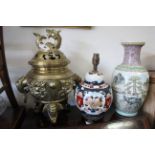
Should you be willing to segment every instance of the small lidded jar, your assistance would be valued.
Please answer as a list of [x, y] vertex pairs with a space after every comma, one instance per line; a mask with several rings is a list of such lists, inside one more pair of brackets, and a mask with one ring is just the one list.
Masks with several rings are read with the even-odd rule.
[[100, 61], [99, 54], [95, 53], [93, 56], [92, 62], [93, 64], [93, 70], [87, 73], [86, 74], [84, 81], [80, 81], [82, 82], [78, 84], [76, 88], [75, 95], [76, 104], [78, 108], [82, 113], [86, 120], [86, 124], [90, 124], [103, 118], [103, 114], [109, 109], [112, 103], [113, 96], [112, 95], [112, 90], [109, 84], [105, 83], [103, 74], [99, 72], [98, 73], [97, 67]]

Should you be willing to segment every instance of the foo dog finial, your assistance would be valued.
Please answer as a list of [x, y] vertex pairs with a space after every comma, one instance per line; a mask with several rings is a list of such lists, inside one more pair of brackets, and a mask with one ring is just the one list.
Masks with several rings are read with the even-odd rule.
[[51, 31], [50, 29], [46, 29], [47, 36], [46, 34], [46, 36], [38, 34], [39, 33], [34, 33], [34, 34], [36, 37], [36, 44], [39, 49], [46, 52], [49, 51], [55, 51], [60, 48], [61, 42], [61, 40], [60, 31], [57, 31], [53, 29]]

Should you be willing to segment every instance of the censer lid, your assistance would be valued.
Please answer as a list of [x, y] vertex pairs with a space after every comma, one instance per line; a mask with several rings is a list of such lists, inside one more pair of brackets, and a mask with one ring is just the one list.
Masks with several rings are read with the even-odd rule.
[[35, 68], [47, 68], [58, 67], [62, 67], [68, 65], [70, 62], [66, 57], [59, 49], [61, 44], [61, 40], [60, 31], [46, 29], [47, 36], [41, 35], [37, 33], [34, 33], [34, 34], [36, 37], [36, 44], [39, 50], [29, 63], [31, 65]]

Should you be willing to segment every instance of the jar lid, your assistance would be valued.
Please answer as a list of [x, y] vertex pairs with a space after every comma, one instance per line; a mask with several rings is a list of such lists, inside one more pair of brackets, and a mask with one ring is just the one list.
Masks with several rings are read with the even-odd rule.
[[104, 78], [103, 74], [97, 73], [93, 73], [92, 75], [89, 71], [87, 74], [86, 72], [85, 80], [86, 82], [95, 83], [95, 82], [99, 84], [99, 83], [103, 83], [104, 82]]
[[87, 73], [86, 72], [85, 78], [85, 82], [88, 83], [99, 84], [104, 83], [104, 78], [103, 74], [98, 72], [97, 66], [98, 66], [100, 60], [99, 55], [98, 53], [94, 53], [93, 58], [92, 57], [93, 70]]

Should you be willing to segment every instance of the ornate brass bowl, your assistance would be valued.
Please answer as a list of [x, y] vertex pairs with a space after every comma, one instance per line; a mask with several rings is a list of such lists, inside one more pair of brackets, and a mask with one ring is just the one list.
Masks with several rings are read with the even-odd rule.
[[29, 63], [32, 67], [32, 69], [28, 72], [26, 76], [21, 77], [16, 83], [17, 87], [20, 92], [25, 94], [30, 93], [36, 100], [36, 102], [43, 105], [43, 109], [41, 110], [47, 110], [48, 115], [52, 123], [56, 123], [57, 118], [58, 114], [57, 111], [64, 108], [64, 103], [63, 101], [67, 100], [68, 94], [73, 88], [74, 82], [76, 75], [71, 72], [67, 67], [67, 66], [70, 62], [63, 53], [59, 50], [61, 43], [61, 37], [58, 31], [52, 30], [48, 30], [47, 28], [46, 33], [47, 31], [47, 36], [45, 36], [35, 33], [34, 34], [36, 37], [36, 44], [39, 50], [34, 57]]

